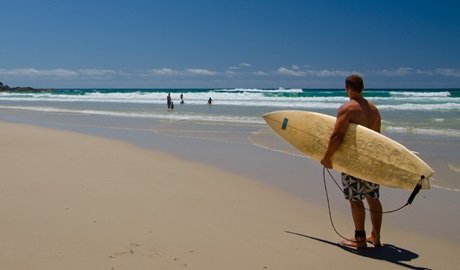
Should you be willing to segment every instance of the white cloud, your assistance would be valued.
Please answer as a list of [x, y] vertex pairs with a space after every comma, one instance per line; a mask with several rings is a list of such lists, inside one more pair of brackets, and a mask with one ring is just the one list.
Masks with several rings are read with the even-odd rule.
[[237, 70], [241, 68], [242, 67], [250, 67], [253, 65], [246, 63], [241, 63], [237, 66], [231, 66], [227, 69], [233, 70]]
[[51, 70], [43, 70], [39, 72], [41, 73], [40, 75], [48, 76], [67, 77], [77, 76], [78, 74], [78, 72], [72, 70], [60, 69], [55, 69]]
[[400, 68], [393, 70], [385, 70], [377, 71], [378, 76], [379, 75], [386, 76], [405, 76], [416, 73], [415, 69], [408, 67], [400, 67]]
[[78, 70], [78, 73], [82, 75], [91, 76], [101, 76], [117, 74], [118, 72], [112, 70], [100, 69], [80, 69], [82, 70]]
[[309, 70], [308, 72], [315, 75], [315, 76], [322, 77], [335, 77], [335, 76], [339, 77], [343, 77], [348, 76], [351, 74], [359, 74], [359, 72], [351, 71], [352, 72], [348, 71], [332, 70], [321, 70], [315, 71]]
[[452, 69], [441, 68], [437, 68], [433, 70], [425, 70], [417, 69], [409, 67], [401, 67], [394, 70], [382, 70], [374, 72], [378, 75], [383, 76], [399, 76], [420, 75], [433, 76], [435, 75], [451, 77], [460, 77], [460, 70]]
[[118, 73], [117, 71], [104, 69], [82, 69], [78, 70], [58, 69], [47, 69], [41, 70], [33, 68], [25, 68], [21, 69], [10, 69], [12, 70], [4, 69], [0, 69], [0, 74], [3, 75], [13, 76], [36, 77], [73, 77], [82, 76], [97, 77], [116, 74]]
[[78, 72], [70, 70], [62, 69], [40, 70], [32, 68], [25, 68], [23, 69], [10, 69], [12, 70], [4, 69], [0, 69], [0, 74], [4, 75], [13, 76], [27, 76], [32, 77], [32, 76], [36, 77], [41, 76], [47, 76], [64, 77], [77, 76]]
[[306, 76], [306, 73], [302, 71], [300, 71], [290, 70], [284, 67], [280, 67], [277, 72], [282, 75], [295, 76], [299, 77], [303, 77]]
[[240, 63], [239, 66], [242, 67], [250, 67], [253, 65], [246, 63]]
[[437, 68], [434, 72], [435, 74], [440, 75], [452, 77], [460, 77], [460, 70], [451, 69], [447, 69]]
[[276, 73], [282, 75], [301, 77], [308, 77], [306, 76], [315, 77], [342, 77], [347, 76], [351, 74], [361, 74], [362, 76], [362, 73], [354, 71], [353, 72], [349, 71], [331, 70], [302, 70], [297, 66], [293, 65], [293, 69], [288, 69], [284, 67], [279, 68]]
[[261, 76], [265, 76], [269, 75], [269, 73], [262, 71], [258, 71], [251, 73], [254, 75]]
[[147, 72], [152, 74], [162, 76], [165, 75], [174, 75], [178, 73], [178, 72], [172, 69], [168, 68], [164, 68], [160, 69], [152, 69]]
[[183, 70], [176, 70], [168, 68], [162, 68], [160, 69], [151, 69], [146, 72], [143, 72], [144, 76], [154, 75], [157, 76], [210, 76], [218, 74], [218, 72], [212, 71], [205, 69], [198, 69], [190, 68]]
[[185, 70], [185, 74], [190, 75], [204, 75], [206, 76], [215, 75], [218, 73], [214, 71], [210, 71], [205, 69], [194, 69], [190, 68]]

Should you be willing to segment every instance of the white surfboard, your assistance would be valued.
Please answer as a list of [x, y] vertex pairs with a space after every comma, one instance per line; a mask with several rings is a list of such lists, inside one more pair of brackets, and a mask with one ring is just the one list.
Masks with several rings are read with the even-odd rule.
[[[412, 152], [397, 142], [381, 134], [360, 125], [350, 124], [344, 140], [332, 157], [334, 169], [368, 181], [391, 187], [413, 190], [423, 175], [422, 189], [429, 189], [429, 178], [435, 173], [428, 165]], [[319, 162], [322, 158], [325, 152], [336, 121], [335, 117], [313, 112], [301, 111], [277, 111], [263, 115], [264, 120], [276, 133], [289, 143], [311, 158]]]

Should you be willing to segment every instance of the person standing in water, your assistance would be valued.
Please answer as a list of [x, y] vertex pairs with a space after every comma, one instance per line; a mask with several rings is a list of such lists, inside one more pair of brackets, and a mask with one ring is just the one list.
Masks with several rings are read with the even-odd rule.
[[169, 110], [171, 108], [172, 100], [169, 92], [167, 98], [167, 104]]
[[[355, 227], [355, 234], [353, 238], [343, 240], [338, 244], [359, 248], [367, 248], [367, 241], [375, 246], [381, 246], [380, 238], [380, 234], [382, 222], [382, 207], [379, 198], [379, 185], [342, 173], [342, 182], [344, 189], [345, 198], [350, 202], [353, 220]], [[346, 93], [350, 100], [344, 104], [338, 109], [337, 116], [333, 132], [330, 138], [327, 149], [321, 162], [325, 167], [330, 169], [333, 167], [332, 162], [333, 154], [341, 145], [350, 123], [358, 124], [380, 133], [381, 125], [381, 119], [380, 114], [376, 106], [363, 97], [362, 92], [364, 88], [364, 84], [362, 78], [357, 75], [352, 75], [346, 78], [345, 85]], [[365, 211], [363, 201], [365, 197], [370, 209], [370, 215], [372, 226], [372, 231], [370, 235], [366, 236], [365, 227]]]

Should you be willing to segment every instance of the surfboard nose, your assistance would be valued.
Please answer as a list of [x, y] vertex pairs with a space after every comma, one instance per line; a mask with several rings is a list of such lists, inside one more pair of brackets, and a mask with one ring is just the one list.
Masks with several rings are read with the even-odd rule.
[[279, 113], [283, 111], [275, 111], [273, 112], [267, 113], [263, 115], [262, 116], [262, 117], [267, 124], [273, 129], [276, 130], [283, 127], [282, 123], [285, 122], [284, 118], [282, 113]]
[[270, 121], [276, 121], [278, 122], [283, 120], [284, 116], [283, 112], [286, 112], [284, 111], [275, 111], [267, 113], [263, 115], [262, 114], [262, 118], [268, 123]]
[[271, 118], [274, 114], [274, 112], [268, 112], [270, 113], [263, 114], [262, 117], [266, 122], [267, 120], [267, 119]]

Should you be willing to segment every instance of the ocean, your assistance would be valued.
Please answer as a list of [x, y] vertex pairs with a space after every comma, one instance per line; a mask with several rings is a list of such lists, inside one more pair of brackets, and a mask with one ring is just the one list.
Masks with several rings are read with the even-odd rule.
[[[290, 109], [314, 111], [335, 116], [338, 107], [348, 100], [344, 89], [245, 89], [241, 88], [219, 89], [58, 89], [54, 92], [36, 93], [0, 93], [0, 120], [25, 122], [34, 124], [34, 117], [41, 115], [49, 121], [74, 121], [84, 126], [77, 117], [89, 116], [110, 117], [112, 125], [125, 126], [131, 128], [148, 129], [152, 120], [167, 122], [170, 128], [157, 132], [169, 136], [199, 136], [205, 139], [243, 141], [247, 134], [234, 132], [236, 126], [246, 127], [253, 143], [273, 150], [290, 152], [281, 147], [277, 149], [277, 141], [266, 142], [268, 132], [263, 132], [265, 125], [261, 115], [270, 111]], [[378, 107], [382, 116], [382, 133], [396, 140], [415, 151], [435, 169], [434, 186], [459, 191], [460, 184], [460, 89], [364, 89], [364, 96]], [[215, 126], [216, 132], [197, 132], [205, 123], [221, 123]], [[167, 109], [166, 97], [170, 93], [175, 109]], [[209, 97], [213, 100], [212, 105], [208, 105]], [[179, 95], [183, 95], [183, 105]], [[132, 122], [138, 123], [135, 127]], [[177, 124], [171, 129], [173, 123]]]

